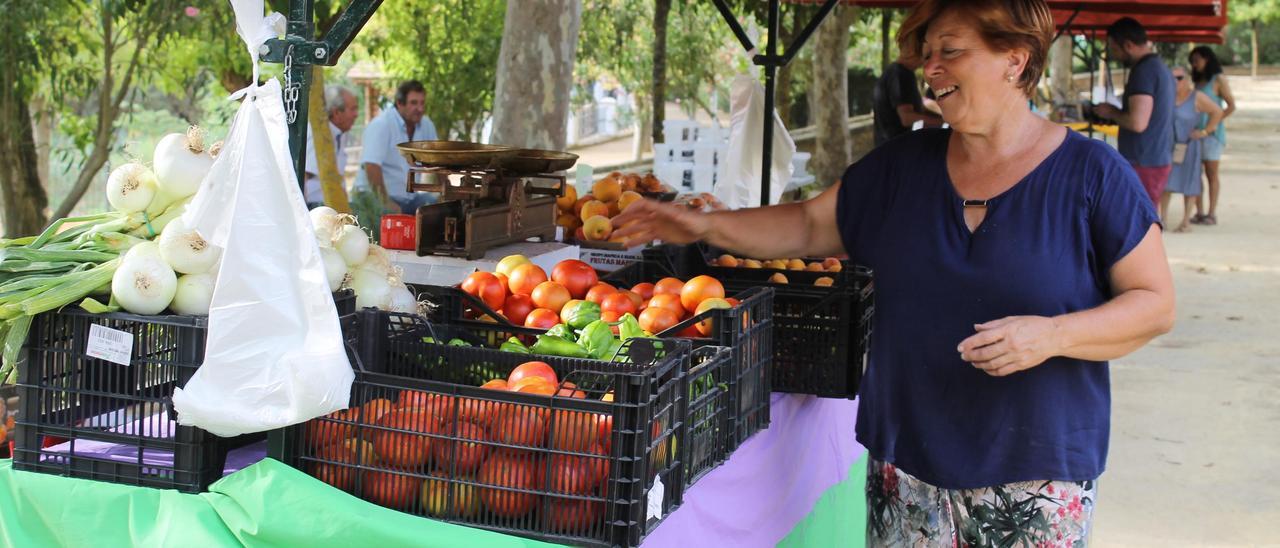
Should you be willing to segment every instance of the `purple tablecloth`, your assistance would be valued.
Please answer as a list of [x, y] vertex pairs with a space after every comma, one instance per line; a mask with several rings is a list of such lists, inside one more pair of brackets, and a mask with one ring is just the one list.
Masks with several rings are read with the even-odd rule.
[[[72, 441], [45, 448], [42, 461], [59, 462], [60, 458], [49, 453], [75, 454], [125, 463], [138, 463], [171, 469], [174, 464], [173, 452], [150, 449], [143, 450], [140, 461], [138, 447], [84, 439]], [[177, 424], [162, 415], [154, 415], [133, 421], [110, 429], [112, 433], [137, 434], [151, 438], [170, 438], [176, 430]], [[238, 471], [265, 458], [267, 449], [265, 440], [229, 452], [224, 467], [224, 475]], [[91, 422], [101, 420], [105, 422], [109, 414], [89, 420]], [[159, 473], [160, 469], [149, 473]]]
[[775, 393], [771, 403], [771, 422], [768, 428], [749, 439], [720, 467], [707, 474], [685, 494], [683, 505], [666, 519], [642, 544], [647, 548], [710, 546], [732, 546], [736, 547], [775, 546], [808, 514], [825, 491], [845, 479], [852, 465], [866, 450], [853, 439], [857, 402]]

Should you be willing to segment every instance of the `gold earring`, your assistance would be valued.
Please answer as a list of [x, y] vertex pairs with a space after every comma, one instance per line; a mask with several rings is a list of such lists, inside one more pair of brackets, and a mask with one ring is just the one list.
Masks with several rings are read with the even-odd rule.
[[1014, 76], [1011, 74], [1009, 74], [1005, 76], [1005, 80], [1008, 82], [1012, 83], [1014, 80]]

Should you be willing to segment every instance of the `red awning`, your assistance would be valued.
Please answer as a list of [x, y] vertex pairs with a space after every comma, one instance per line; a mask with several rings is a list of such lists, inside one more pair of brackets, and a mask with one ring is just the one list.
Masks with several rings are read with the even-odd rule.
[[[1222, 30], [1227, 23], [1227, 0], [1047, 0], [1059, 30], [1065, 30], [1072, 34], [1105, 37], [1105, 29], [1120, 17], [1132, 17], [1143, 24], [1152, 40], [1159, 42], [1195, 42], [1222, 43]], [[841, 0], [841, 4], [883, 8], [912, 8], [920, 0]], [[793, 4], [822, 4], [825, 0], [783, 0]]]

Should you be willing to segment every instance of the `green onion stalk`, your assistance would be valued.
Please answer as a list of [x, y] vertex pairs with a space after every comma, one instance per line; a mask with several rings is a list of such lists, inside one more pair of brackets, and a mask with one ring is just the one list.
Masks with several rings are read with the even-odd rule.
[[104, 294], [103, 288], [109, 289], [114, 274], [120, 265], [122, 255], [136, 244], [156, 238], [170, 221], [181, 216], [189, 198], [169, 204], [160, 214], [145, 211], [127, 214], [116, 212], [58, 219], [39, 235], [20, 238], [0, 240], [0, 352], [0, 380], [9, 384], [16, 380], [16, 365], [35, 315], [77, 303], [90, 312], [101, 313], [120, 310], [113, 299], [106, 305], [90, 297]]

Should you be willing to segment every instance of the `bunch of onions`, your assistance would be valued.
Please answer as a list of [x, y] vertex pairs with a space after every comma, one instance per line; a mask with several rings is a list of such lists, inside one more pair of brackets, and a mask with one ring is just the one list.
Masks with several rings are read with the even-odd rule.
[[355, 292], [357, 308], [371, 307], [403, 313], [418, 313], [419, 305], [417, 299], [402, 281], [399, 269], [393, 265], [389, 253], [383, 248], [370, 242], [368, 235], [356, 224], [354, 216], [342, 214], [327, 206], [321, 206], [311, 210], [309, 214], [331, 289], [350, 288]]
[[111, 290], [113, 298], [124, 310], [137, 314], [151, 315], [159, 313], [168, 307], [173, 300], [177, 289], [177, 277], [173, 269], [162, 258], [159, 246], [153, 242], [145, 242], [136, 245], [127, 252], [111, 280]]
[[171, 199], [179, 199], [194, 195], [213, 164], [214, 158], [206, 148], [207, 132], [196, 126], [191, 126], [186, 133], [174, 133], [164, 136], [157, 144], [154, 152], [153, 163], [161, 192]]

